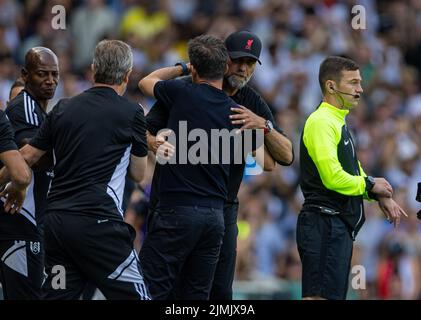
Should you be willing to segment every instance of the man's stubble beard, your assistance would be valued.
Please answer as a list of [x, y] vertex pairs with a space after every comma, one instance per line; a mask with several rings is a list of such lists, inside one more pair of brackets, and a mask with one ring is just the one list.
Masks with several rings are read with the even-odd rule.
[[251, 77], [251, 76], [246, 78], [242, 80], [237, 76], [233, 75], [231, 75], [225, 78], [231, 88], [238, 90], [242, 89], [249, 81]]

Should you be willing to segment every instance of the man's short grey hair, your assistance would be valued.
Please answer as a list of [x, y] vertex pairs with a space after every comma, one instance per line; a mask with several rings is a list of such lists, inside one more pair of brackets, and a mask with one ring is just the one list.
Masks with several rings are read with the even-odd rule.
[[97, 45], [95, 49], [93, 62], [94, 70], [94, 79], [96, 83], [99, 83], [111, 85], [121, 85], [127, 73], [132, 69], [133, 63], [133, 57], [131, 47], [123, 41], [117, 40], [102, 40]]

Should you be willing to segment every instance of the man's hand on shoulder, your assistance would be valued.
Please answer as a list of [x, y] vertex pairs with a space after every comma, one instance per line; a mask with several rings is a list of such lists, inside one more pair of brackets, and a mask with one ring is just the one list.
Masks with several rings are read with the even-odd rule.
[[236, 108], [231, 108], [232, 111], [236, 113], [236, 114], [230, 116], [230, 117], [232, 124], [236, 125], [240, 125], [242, 127], [238, 130], [242, 131], [246, 129], [264, 129], [266, 124], [266, 120], [263, 118], [257, 115], [247, 108], [243, 106], [240, 105]]

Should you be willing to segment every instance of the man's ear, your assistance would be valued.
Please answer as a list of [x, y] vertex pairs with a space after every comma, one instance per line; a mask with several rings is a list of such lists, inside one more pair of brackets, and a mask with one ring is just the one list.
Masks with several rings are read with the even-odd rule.
[[334, 94], [335, 92], [335, 85], [334, 81], [330, 80], [327, 80], [325, 83], [325, 90], [331, 94]]
[[224, 75], [228, 74], [229, 69], [229, 65], [227, 64], [226, 63], [225, 68]]
[[132, 69], [130, 69], [126, 74], [124, 78], [123, 82], [127, 84], [129, 81], [130, 76], [132, 72]]

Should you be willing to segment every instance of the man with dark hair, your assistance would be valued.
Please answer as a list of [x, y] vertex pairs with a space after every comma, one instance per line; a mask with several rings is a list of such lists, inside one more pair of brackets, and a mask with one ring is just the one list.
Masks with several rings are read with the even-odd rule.
[[353, 243], [357, 234], [365, 220], [363, 204], [363, 198], [377, 200], [381, 209], [391, 223], [399, 224], [401, 215], [407, 215], [392, 198], [392, 186], [383, 178], [374, 178], [365, 174], [357, 158], [353, 139], [347, 127], [345, 119], [350, 110], [357, 106], [362, 92], [360, 71], [357, 64], [349, 59], [333, 56], [325, 59], [320, 66], [319, 77], [323, 98], [322, 102], [306, 121], [301, 137], [300, 154], [300, 167], [301, 171], [300, 184], [305, 200], [297, 222], [297, 244], [303, 267], [302, 276], [302, 295], [304, 299], [346, 299]]
[[326, 94], [327, 89], [325, 85], [326, 81], [330, 80], [334, 80], [335, 82], [339, 83], [341, 78], [341, 72], [345, 70], [346, 71], [355, 71], [359, 70], [359, 66], [355, 61], [345, 58], [338, 56], [332, 56], [328, 58], [330, 59], [325, 59], [322, 63], [320, 67], [319, 78], [319, 84], [323, 95]]
[[189, 42], [188, 52], [190, 63], [198, 74], [208, 80], [218, 80], [222, 78], [226, 70], [227, 52], [221, 46], [221, 42], [219, 39], [209, 36], [202, 36], [204, 37], [194, 39]]
[[39, 158], [49, 150], [53, 150], [55, 162], [54, 175], [48, 195], [45, 219], [45, 261], [47, 278], [43, 286], [45, 299], [79, 299], [84, 288], [88, 282], [93, 283], [104, 295], [107, 299], [150, 299], [142, 277], [137, 255], [133, 248], [134, 229], [123, 221], [122, 198], [127, 169], [133, 179], [138, 182], [142, 179], [145, 171], [147, 150], [143, 109], [137, 104], [133, 103], [122, 97], [126, 89], [133, 62], [131, 49], [126, 43], [116, 40], [103, 40], [96, 46], [92, 66], [95, 86], [72, 98], [60, 100], [49, 114], [35, 137], [21, 149], [21, 153], [31, 167]]
[[[223, 206], [228, 195], [228, 182], [231, 161], [223, 162], [224, 152], [233, 155], [233, 145], [231, 141], [228, 148], [216, 149], [208, 139], [215, 129], [234, 129], [229, 117], [232, 109], [237, 106], [222, 90], [223, 75], [227, 69], [228, 53], [223, 41], [211, 36], [198, 36], [189, 42], [189, 53], [190, 63], [161, 69], [155, 71], [140, 81], [139, 86], [145, 94], [156, 97], [159, 103], [168, 110], [168, 128], [174, 131], [176, 136], [181, 140], [177, 142], [177, 163], [166, 163], [161, 166], [160, 173], [153, 183], [157, 185], [159, 203], [155, 209], [140, 255], [140, 259], [145, 272], [145, 278], [154, 299], [166, 299], [171, 298], [177, 283], [179, 291], [178, 299], [209, 299], [210, 291], [218, 259], [224, 232]], [[188, 149], [192, 149], [200, 143], [205, 147], [205, 158], [212, 159], [211, 163], [198, 161], [189, 150], [187, 164], [182, 161]], [[182, 141], [182, 131], [192, 133], [201, 129], [207, 137], [198, 141]], [[168, 80], [188, 73], [190, 68], [193, 83], [180, 80]], [[187, 144], [186, 148], [182, 147], [183, 143]]]
[[[256, 64], [259, 60], [262, 45], [259, 38], [253, 33], [246, 31], [237, 31], [228, 36], [225, 42], [229, 57], [228, 62], [228, 70], [223, 79], [223, 89], [240, 107], [233, 108], [235, 113], [231, 123], [240, 125], [242, 130], [247, 129], [265, 129], [264, 142], [266, 150], [276, 162], [282, 165], [290, 165], [293, 160], [293, 151], [291, 142], [276, 125], [272, 114], [268, 106], [261, 96], [247, 84], [253, 75]], [[224, 207], [224, 219], [225, 231], [217, 266], [212, 284], [210, 299], [219, 300], [232, 300], [232, 286], [234, 277], [236, 256], [237, 238], [238, 230], [237, 226], [238, 200], [237, 196], [243, 176], [245, 167], [245, 157], [242, 162], [231, 164], [228, 182], [228, 195]], [[161, 129], [166, 128], [168, 119], [168, 111], [158, 100], [147, 115], [148, 143], [153, 152], [157, 152], [157, 145], [154, 137]], [[153, 217], [153, 212], [159, 200], [158, 195], [157, 182], [160, 175], [161, 165], [156, 163], [153, 179], [151, 195], [149, 217]], [[270, 170], [274, 167], [269, 163], [265, 163], [264, 170]], [[192, 81], [190, 77], [184, 81]]]
[[[44, 256], [43, 229], [44, 212], [46, 205], [46, 198], [52, 175], [52, 163], [51, 154], [47, 154], [42, 161], [33, 168], [33, 180], [29, 186], [20, 214], [11, 215], [0, 209], [0, 253], [1, 257], [6, 252], [14, 251], [9, 256], [0, 262], [5, 299], [41, 299], [41, 286], [44, 276]], [[20, 147], [24, 146], [35, 134], [45, 120], [49, 100], [53, 97], [58, 83], [59, 77], [58, 59], [54, 52], [44, 47], [34, 47], [26, 53], [24, 66], [21, 72], [21, 80], [24, 84], [24, 89], [19, 91], [15, 97], [9, 101], [6, 113], [14, 130], [16, 144]], [[19, 78], [14, 85], [19, 86]], [[17, 246], [19, 242], [19, 249], [15, 250]]]

